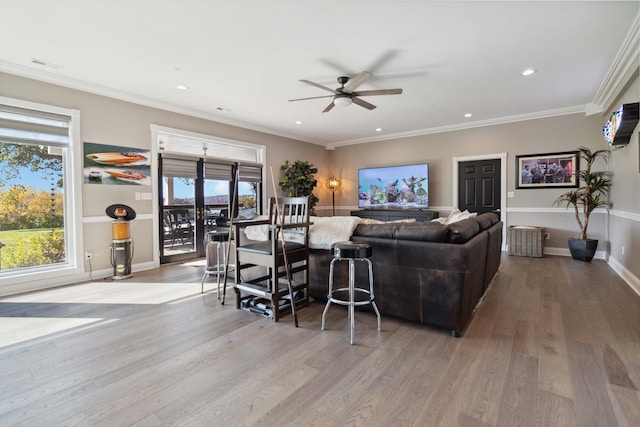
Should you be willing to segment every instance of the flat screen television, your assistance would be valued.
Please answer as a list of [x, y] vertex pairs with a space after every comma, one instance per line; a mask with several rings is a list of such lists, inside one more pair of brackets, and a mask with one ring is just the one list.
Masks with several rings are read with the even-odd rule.
[[429, 180], [429, 167], [427, 163], [419, 164], [359, 169], [358, 176], [359, 195], [358, 206], [364, 209], [417, 209], [428, 208]]
[[613, 147], [623, 147], [629, 144], [632, 135], [640, 119], [640, 103], [633, 103], [623, 104], [618, 110], [613, 112], [610, 118], [605, 124], [603, 128], [603, 135], [605, 140]]

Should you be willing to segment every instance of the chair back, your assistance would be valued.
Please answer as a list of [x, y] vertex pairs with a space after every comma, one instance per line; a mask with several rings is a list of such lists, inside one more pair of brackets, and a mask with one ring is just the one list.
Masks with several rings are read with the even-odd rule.
[[163, 227], [165, 231], [173, 231], [175, 228], [171, 213], [168, 211], [164, 211], [163, 214]]
[[180, 224], [190, 223], [191, 219], [191, 217], [190, 213], [188, 209], [173, 209], [171, 212], [174, 218], [174, 222]]
[[[274, 226], [279, 226], [284, 224], [285, 232], [285, 240], [293, 240], [308, 246], [309, 224], [309, 199], [307, 195], [303, 197], [292, 197], [276, 198], [272, 197], [270, 200], [269, 213], [269, 222]], [[299, 223], [299, 227], [295, 226]]]

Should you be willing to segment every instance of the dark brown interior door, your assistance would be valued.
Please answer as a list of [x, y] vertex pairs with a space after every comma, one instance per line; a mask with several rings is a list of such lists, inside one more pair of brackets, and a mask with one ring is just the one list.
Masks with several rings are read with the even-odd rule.
[[463, 211], [466, 210], [480, 214], [487, 212], [495, 212], [499, 213], [501, 202], [501, 177], [500, 168], [501, 166], [500, 159], [488, 159], [484, 160], [480, 160], [460, 162], [458, 170], [458, 208]]

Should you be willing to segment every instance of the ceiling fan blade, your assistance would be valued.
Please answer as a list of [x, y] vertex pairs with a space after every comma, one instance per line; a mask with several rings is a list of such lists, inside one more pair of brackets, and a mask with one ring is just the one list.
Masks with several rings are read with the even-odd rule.
[[373, 75], [367, 71], [363, 71], [355, 77], [349, 80], [343, 90], [344, 93], [351, 93], [361, 85]]
[[361, 106], [369, 110], [372, 110], [376, 108], [376, 106], [367, 102], [356, 97], [352, 97], [352, 101], [353, 103]]
[[383, 90], [372, 90], [364, 91], [352, 92], [353, 97], [354, 96], [366, 96], [383, 95], [387, 95], [402, 94], [404, 90], [400, 89], [385, 89]]
[[333, 101], [321, 112], [325, 113], [330, 111], [335, 105]]
[[317, 99], [326, 98], [331, 98], [335, 95], [326, 95], [328, 96], [324, 96], [310, 97], [306, 98], [292, 99], [288, 100], [289, 102], [305, 100]]
[[336, 94], [337, 92], [337, 91], [316, 83], [306, 80], [301, 80], [299, 81], [313, 86], [330, 92]]

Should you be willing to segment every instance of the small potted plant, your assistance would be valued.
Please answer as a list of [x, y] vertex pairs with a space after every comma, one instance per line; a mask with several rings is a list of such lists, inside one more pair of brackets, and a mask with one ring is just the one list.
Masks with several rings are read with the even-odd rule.
[[592, 171], [592, 166], [598, 159], [602, 159], [606, 164], [609, 158], [610, 150], [600, 150], [592, 151], [586, 147], [579, 147], [579, 156], [585, 165], [579, 172], [577, 176], [579, 188], [561, 194], [553, 203], [558, 205], [565, 204], [566, 207], [573, 206], [580, 231], [580, 238], [568, 238], [569, 248], [573, 258], [581, 261], [590, 262], [595, 254], [598, 244], [598, 240], [588, 238], [587, 231], [591, 213], [596, 209], [602, 207], [608, 208], [612, 205], [608, 200], [608, 195], [612, 184], [611, 173], [607, 171]]
[[282, 191], [290, 197], [294, 197], [309, 196], [310, 215], [315, 215], [314, 207], [319, 200], [313, 193], [313, 189], [317, 186], [317, 181], [314, 175], [318, 170], [313, 165], [306, 161], [297, 160], [291, 164], [287, 159], [285, 164], [281, 165], [281, 170], [284, 171], [284, 177], [279, 180], [279, 185]]

